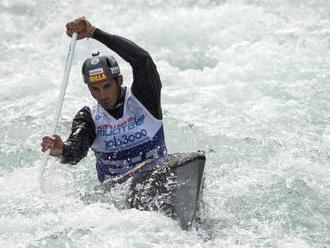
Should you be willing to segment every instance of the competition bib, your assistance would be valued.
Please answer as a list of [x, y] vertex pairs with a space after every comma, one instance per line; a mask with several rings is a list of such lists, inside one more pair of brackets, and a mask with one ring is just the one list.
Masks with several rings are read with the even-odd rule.
[[155, 118], [149, 112], [138, 100], [131, 92], [130, 88], [127, 88], [126, 93], [123, 112], [123, 116], [118, 119], [113, 118], [99, 103], [90, 108], [95, 125], [96, 138], [91, 148], [95, 153], [97, 161], [97, 170], [100, 181], [122, 175], [132, 168], [138, 163], [148, 158], [156, 159], [167, 154], [164, 140], [163, 125], [162, 121]]

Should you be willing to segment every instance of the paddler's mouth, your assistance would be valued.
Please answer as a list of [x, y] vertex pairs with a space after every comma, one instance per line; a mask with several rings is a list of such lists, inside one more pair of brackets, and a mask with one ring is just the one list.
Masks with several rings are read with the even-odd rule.
[[99, 103], [104, 107], [108, 109], [113, 107], [114, 105], [113, 101], [109, 100], [107, 101], [103, 101]]

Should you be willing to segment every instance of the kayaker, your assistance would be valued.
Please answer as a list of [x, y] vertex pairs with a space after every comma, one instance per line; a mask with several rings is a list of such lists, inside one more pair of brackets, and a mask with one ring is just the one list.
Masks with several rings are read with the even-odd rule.
[[[78, 32], [78, 39], [92, 38], [100, 42], [116, 53], [131, 65], [133, 73], [133, 82], [131, 87], [123, 86], [124, 79], [117, 62], [113, 56], [96, 54], [84, 61], [82, 68], [83, 79], [90, 92], [97, 102], [91, 106], [85, 106], [74, 116], [70, 135], [64, 143], [61, 137], [57, 135], [43, 137], [41, 145], [43, 153], [50, 148], [50, 155], [58, 157], [62, 163], [76, 164], [87, 155], [89, 148], [93, 150], [96, 157], [96, 165], [97, 175], [100, 182], [122, 176], [143, 161], [156, 161], [166, 156], [167, 152], [164, 137], [161, 103], [161, 81], [156, 66], [149, 53], [128, 39], [106, 32], [92, 25], [84, 16], [66, 24], [66, 34], [71, 37], [74, 32]], [[160, 193], [168, 193], [169, 189], [166, 185], [170, 174], [161, 169], [154, 170], [155, 163], [150, 163], [146, 168], [150, 171], [133, 184], [130, 206], [148, 210], [158, 208], [152, 203], [155, 199], [141, 200], [142, 196], [155, 196]], [[136, 191], [136, 184], [144, 182], [144, 190]], [[170, 204], [163, 198], [163, 204]], [[166, 206], [161, 210], [170, 211]]]

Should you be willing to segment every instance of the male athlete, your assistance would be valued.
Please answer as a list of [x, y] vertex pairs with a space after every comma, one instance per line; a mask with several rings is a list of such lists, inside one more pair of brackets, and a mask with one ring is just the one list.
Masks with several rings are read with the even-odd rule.
[[[146, 161], [157, 161], [163, 158], [167, 153], [164, 137], [161, 104], [161, 83], [157, 69], [149, 53], [128, 39], [105, 32], [93, 26], [86, 18], [82, 17], [66, 24], [66, 34], [71, 37], [74, 32], [78, 33], [78, 39], [92, 38], [102, 43], [120, 56], [131, 65], [133, 72], [133, 82], [131, 88], [123, 86], [123, 77], [116, 61], [113, 56], [96, 54], [84, 61], [82, 68], [83, 79], [93, 97], [96, 99], [97, 103], [91, 106], [85, 106], [74, 117], [70, 136], [64, 143], [58, 135], [44, 137], [41, 144], [43, 153], [50, 148], [50, 155], [58, 157], [62, 163], [76, 164], [87, 155], [89, 148], [93, 150], [96, 157], [96, 165], [97, 175], [100, 182], [118, 178]], [[160, 204], [155, 204], [153, 199], [149, 197], [168, 192], [167, 182], [170, 174], [161, 169], [155, 169], [156, 162], [150, 163], [146, 167], [147, 173], [136, 182], [133, 182], [133, 186], [131, 191], [133, 195], [129, 206], [147, 210], [157, 210], [172, 211], [167, 208], [159, 209]], [[144, 183], [144, 190], [136, 190], [136, 183]], [[161, 204], [169, 205], [167, 201], [162, 198]]]

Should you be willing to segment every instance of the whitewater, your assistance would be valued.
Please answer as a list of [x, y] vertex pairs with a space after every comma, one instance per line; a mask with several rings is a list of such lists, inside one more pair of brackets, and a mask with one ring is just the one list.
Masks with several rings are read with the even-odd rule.
[[[110, 1], [0, 0], [1, 37], [0, 42], [0, 128], [1, 132], [0, 147], [0, 247], [212, 247], [282, 247], [287, 248], [330, 247], [330, 14], [330, 2], [326, 0], [177, 0], [116, 0]], [[46, 173], [45, 193], [41, 192], [38, 178], [43, 155], [40, 151], [41, 138], [50, 132], [70, 40], [65, 33], [65, 24], [78, 16], [85, 16], [97, 27], [110, 33], [120, 35], [132, 40], [150, 52], [157, 66], [163, 84], [162, 97], [166, 142], [169, 152], [205, 151], [206, 156], [204, 200], [205, 204], [202, 226], [189, 232], [181, 230], [176, 222], [158, 213], [125, 209], [122, 199], [127, 189], [124, 185], [107, 194], [88, 196], [89, 190], [98, 184], [95, 169], [95, 158], [91, 152], [76, 166], [61, 165], [55, 158], [50, 161]], [[81, 63], [95, 50], [100, 50], [102, 54], [114, 54], [96, 40], [78, 40], [58, 132], [64, 138], [69, 136], [72, 118], [82, 106], [93, 101], [81, 75]], [[131, 67], [116, 55], [127, 86], [132, 82]]]

